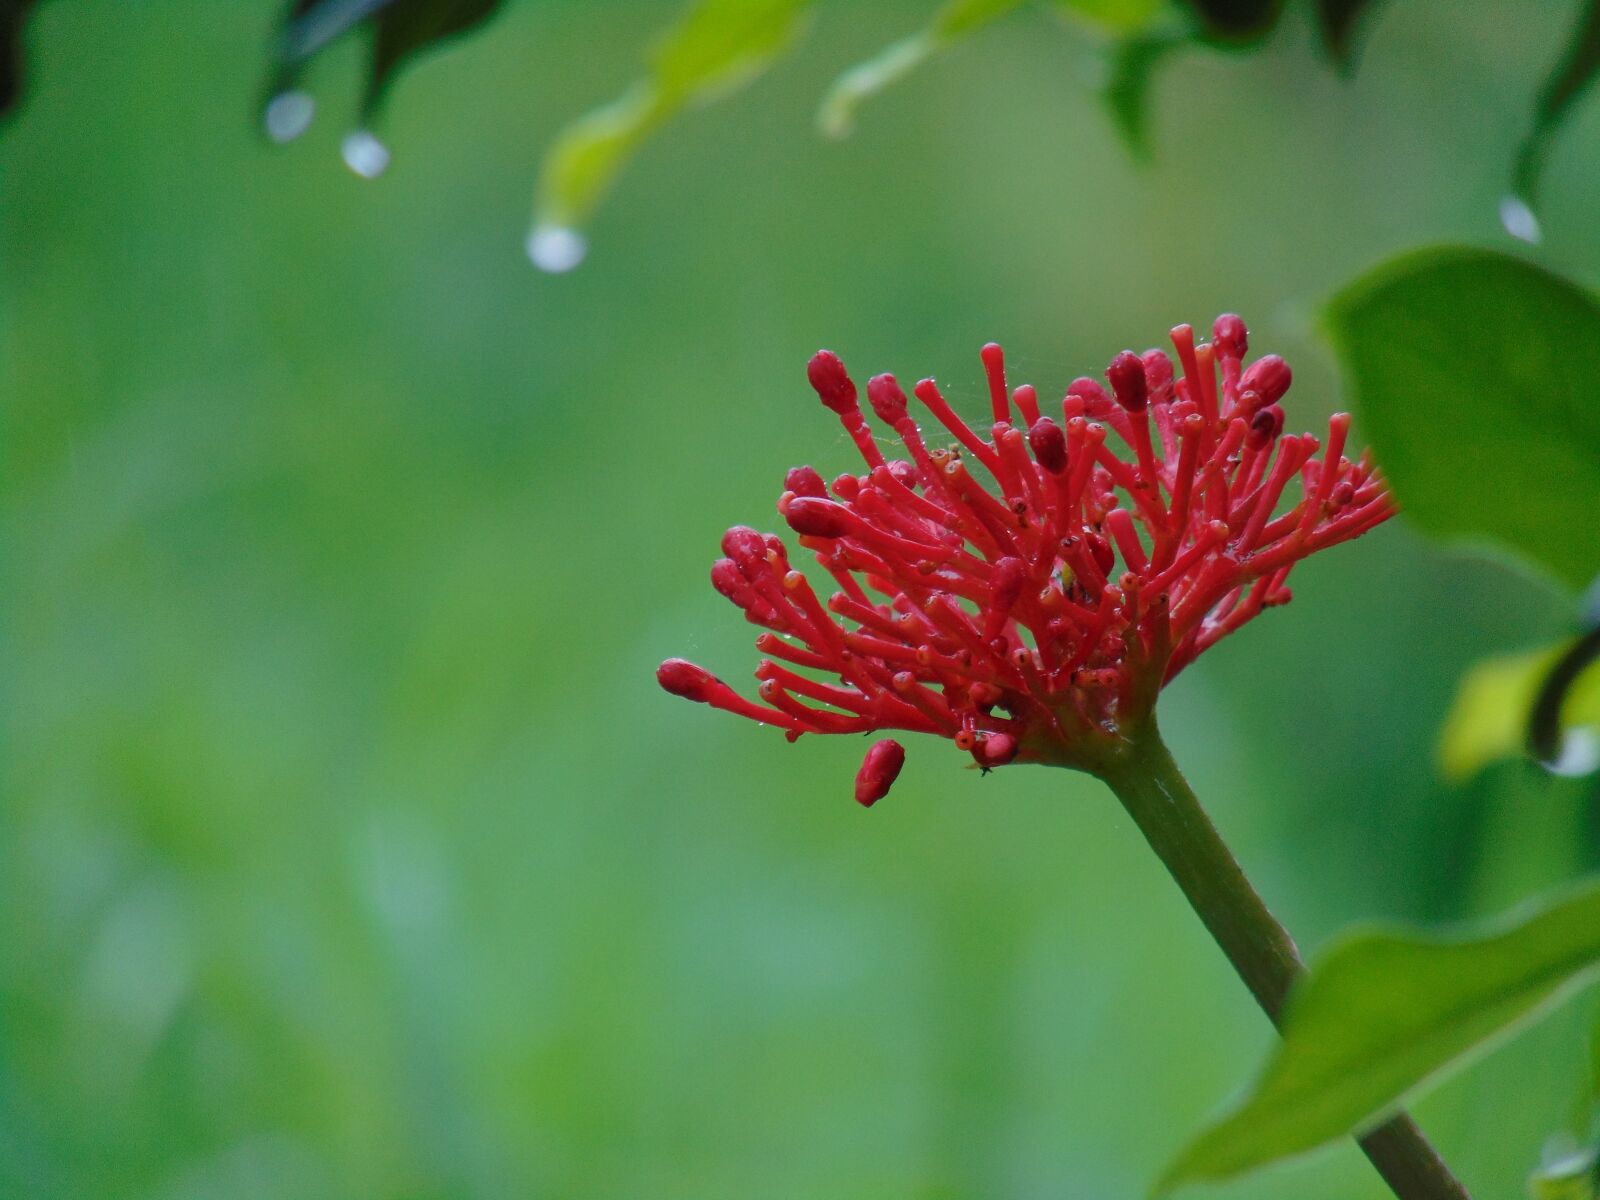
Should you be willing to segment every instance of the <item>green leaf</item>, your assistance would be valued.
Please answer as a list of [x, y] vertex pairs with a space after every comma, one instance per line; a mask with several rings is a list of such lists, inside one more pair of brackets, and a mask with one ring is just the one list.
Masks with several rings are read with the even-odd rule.
[[585, 223], [634, 150], [654, 129], [689, 105], [711, 102], [760, 74], [794, 44], [802, 29], [809, 0], [698, 0], [653, 48], [648, 73], [619, 99], [578, 119], [561, 132], [544, 160], [537, 189], [535, 230], [529, 241], [534, 261], [555, 270], [575, 264], [575, 258], [557, 265], [541, 260], [540, 245], [577, 246], [575, 229]]
[[267, 85], [264, 106], [269, 134], [280, 141], [298, 136], [310, 119], [310, 105], [301, 105], [298, 116], [283, 116], [295, 110], [287, 106], [274, 113], [274, 103], [293, 92], [311, 61], [329, 45], [358, 29], [370, 36], [370, 56], [361, 108], [362, 121], [372, 121], [398, 73], [410, 59], [483, 23], [499, 9], [502, 0], [291, 0], [282, 17], [277, 49]]
[[903, 78], [932, 57], [1002, 15], [1020, 6], [1023, 0], [951, 0], [941, 8], [927, 27], [886, 47], [874, 57], [842, 72], [828, 90], [818, 110], [817, 123], [822, 132], [832, 138], [844, 138], [853, 130], [858, 109], [867, 100]]
[[1595, 1200], [1597, 1155], [1593, 1146], [1572, 1152], [1542, 1167], [1531, 1175], [1528, 1181], [1529, 1196], [1534, 1200]]
[[1519, 150], [1514, 183], [1517, 194], [1530, 204], [1535, 202], [1544, 165], [1555, 134], [1577, 101], [1593, 81], [1600, 68], [1600, 0], [1585, 0], [1582, 13], [1571, 33], [1562, 56], [1545, 82], [1537, 102], [1532, 125]]
[[1205, 33], [1210, 40], [1226, 44], [1244, 45], [1263, 39], [1276, 25], [1283, 8], [1282, 0], [1188, 0], [1188, 5], [1199, 20]]
[[1315, 961], [1308, 976], [1290, 995], [1281, 1042], [1243, 1102], [1192, 1142], [1163, 1174], [1158, 1191], [1189, 1182], [1225, 1179], [1374, 1127], [1395, 1110], [1405, 1096], [1462, 1063], [1593, 977], [1600, 964], [1600, 883], [1600, 878], [1518, 914], [1511, 924], [1449, 937], [1409, 931], [1369, 930], [1346, 935]]
[[[1536, 695], [1548, 672], [1565, 650], [1564, 644], [1533, 652], [1487, 659], [1473, 666], [1463, 677], [1442, 730], [1438, 750], [1440, 773], [1453, 782], [1463, 782], [1491, 764], [1518, 756], [1523, 751], [1529, 715]], [[1564, 728], [1600, 729], [1600, 667], [1589, 667], [1568, 691], [1562, 715]]]
[[1324, 45], [1329, 55], [1344, 73], [1352, 70], [1354, 63], [1354, 36], [1356, 28], [1372, 0], [1316, 0], [1318, 22]]
[[0, 0], [0, 116], [4, 115], [20, 100], [23, 80], [23, 28], [30, 11], [37, 0]]
[[1159, 65], [1172, 52], [1187, 44], [1192, 38], [1191, 31], [1178, 28], [1164, 28], [1124, 39], [1113, 49], [1109, 74], [1102, 96], [1114, 123], [1130, 151], [1138, 158], [1149, 158], [1151, 151], [1148, 123], [1149, 91]]
[[1591, 294], [1565, 279], [1506, 254], [1466, 247], [1442, 247], [1402, 255], [1355, 282], [1331, 302], [1326, 323], [1376, 455], [1406, 510], [1419, 527], [1435, 536], [1498, 544], [1523, 554], [1572, 588], [1581, 589], [1600, 572], [1600, 540], [1593, 535], [1593, 517], [1600, 509], [1600, 306]]

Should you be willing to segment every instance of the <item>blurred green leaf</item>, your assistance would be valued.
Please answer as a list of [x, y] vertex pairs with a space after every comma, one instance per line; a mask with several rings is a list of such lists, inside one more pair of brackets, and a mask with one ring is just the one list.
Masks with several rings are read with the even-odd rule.
[[23, 56], [22, 31], [29, 12], [37, 0], [0, 0], [0, 116], [9, 111], [20, 100], [24, 67]]
[[502, 0], [292, 0], [283, 18], [278, 54], [269, 88], [269, 100], [293, 88], [309, 62], [327, 46], [358, 27], [370, 27], [373, 41], [362, 106], [364, 120], [376, 111], [398, 71], [408, 59], [487, 20], [500, 6]]
[[1375, 451], [1408, 514], [1433, 536], [1495, 542], [1522, 553], [1575, 589], [1585, 587], [1600, 569], [1600, 540], [1593, 537], [1593, 514], [1600, 510], [1600, 306], [1591, 294], [1557, 275], [1506, 254], [1466, 247], [1443, 247], [1409, 253], [1389, 261], [1347, 287], [1329, 306], [1327, 324]]
[[1542, 1167], [1531, 1175], [1528, 1182], [1528, 1192], [1532, 1200], [1596, 1200], [1596, 1152], [1593, 1146], [1576, 1151]]
[[1355, 29], [1372, 0], [1317, 0], [1316, 6], [1318, 21], [1324, 43], [1329, 55], [1340, 68], [1347, 71], [1353, 67], [1354, 57], [1353, 49]]
[[1198, 18], [1205, 33], [1210, 39], [1226, 43], [1245, 44], [1265, 37], [1276, 25], [1283, 7], [1282, 0], [1188, 0], [1188, 5]]
[[[1536, 694], [1552, 665], [1561, 657], [1565, 646], [1554, 646], [1540, 651], [1490, 658], [1474, 665], [1462, 679], [1440, 735], [1438, 758], [1441, 773], [1451, 781], [1462, 782], [1492, 763], [1515, 757], [1522, 752], [1528, 719]], [[1564, 728], [1600, 728], [1600, 668], [1586, 669], [1568, 693], [1562, 716]]]
[[1123, 39], [1113, 50], [1108, 78], [1102, 96], [1114, 123], [1130, 151], [1140, 158], [1148, 158], [1151, 150], [1148, 121], [1150, 89], [1156, 70], [1169, 54], [1191, 40], [1191, 32], [1177, 27], [1167, 27]]
[[[1020, 7], [1024, 0], [949, 0], [926, 27], [884, 48], [877, 55], [841, 73], [820, 104], [817, 121], [819, 129], [829, 137], [842, 138], [851, 134], [861, 105], [929, 60], [1000, 16]], [[1086, 23], [1118, 34], [1132, 34], [1145, 28], [1162, 8], [1161, 0], [1052, 0], [1052, 8]]]
[[819, 107], [817, 122], [823, 133], [834, 138], [846, 137], [853, 129], [858, 108], [868, 99], [903, 78], [930, 58], [997, 18], [1020, 6], [1023, 0], [949, 0], [924, 29], [891, 44], [872, 58], [846, 70], [833, 83]]
[[1600, 0], [1585, 0], [1582, 12], [1570, 35], [1563, 55], [1545, 82], [1536, 105], [1532, 125], [1520, 148], [1514, 176], [1516, 193], [1531, 204], [1536, 200], [1542, 171], [1554, 136], [1576, 102], [1593, 81], [1600, 68]]
[[1367, 930], [1348, 934], [1318, 958], [1290, 997], [1281, 1041], [1243, 1102], [1198, 1136], [1162, 1175], [1160, 1190], [1195, 1181], [1224, 1179], [1371, 1128], [1398, 1106], [1404, 1097], [1504, 1036], [1568, 991], [1589, 981], [1600, 963], [1600, 878], [1516, 915], [1512, 924], [1449, 937], [1414, 931]]
[[690, 104], [707, 103], [739, 87], [766, 69], [793, 45], [801, 31], [809, 0], [698, 0], [653, 49], [648, 73], [615, 102], [585, 115], [562, 131], [544, 161], [537, 190], [535, 232], [529, 246], [536, 246], [542, 236], [562, 233], [584, 224], [635, 148], [660, 124]]

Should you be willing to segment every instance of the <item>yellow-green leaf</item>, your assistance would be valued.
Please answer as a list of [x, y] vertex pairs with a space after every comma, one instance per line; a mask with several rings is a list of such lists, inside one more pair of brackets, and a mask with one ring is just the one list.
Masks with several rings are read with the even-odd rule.
[[1195, 1181], [1225, 1179], [1372, 1128], [1388, 1117], [1407, 1095], [1444, 1074], [1593, 977], [1600, 964], [1600, 880], [1589, 880], [1581, 887], [1538, 904], [1491, 929], [1448, 936], [1402, 930], [1368, 930], [1345, 936], [1319, 958], [1289, 999], [1282, 1040], [1242, 1102], [1192, 1142], [1163, 1174], [1158, 1191]]
[[635, 149], [658, 126], [688, 106], [716, 100], [761, 73], [794, 44], [802, 30], [810, 0], [698, 0], [652, 49], [648, 73], [615, 101], [578, 119], [560, 133], [544, 161], [537, 190], [535, 227], [528, 246], [536, 264], [555, 270], [575, 265], [583, 250], [576, 230], [586, 222]]
[[[1451, 781], [1462, 782], [1493, 763], [1516, 757], [1523, 750], [1532, 703], [1542, 681], [1565, 647], [1557, 646], [1537, 651], [1486, 659], [1470, 668], [1461, 681], [1442, 730], [1438, 748], [1438, 762], [1442, 774]], [[1589, 668], [1567, 694], [1562, 723], [1569, 729], [1600, 729], [1600, 666]]]
[[838, 138], [846, 136], [853, 130], [858, 109], [866, 100], [903, 78], [931, 57], [998, 17], [1020, 6], [1023, 0], [949, 0], [925, 28], [891, 44], [873, 57], [843, 72], [829, 89], [820, 106], [817, 119], [819, 128], [828, 136]]

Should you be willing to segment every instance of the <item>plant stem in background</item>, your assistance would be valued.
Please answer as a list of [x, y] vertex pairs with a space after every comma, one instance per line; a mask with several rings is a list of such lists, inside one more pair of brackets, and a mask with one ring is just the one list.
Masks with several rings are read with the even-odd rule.
[[[1215, 828], [1166, 747], [1153, 718], [1132, 733], [1123, 753], [1097, 771], [1113, 790], [1275, 1027], [1281, 1025], [1285, 1001], [1293, 984], [1306, 972], [1292, 937], [1270, 912]], [[1467, 1192], [1409, 1116], [1402, 1112], [1358, 1139], [1361, 1148], [1396, 1196], [1404, 1200], [1469, 1200]]]

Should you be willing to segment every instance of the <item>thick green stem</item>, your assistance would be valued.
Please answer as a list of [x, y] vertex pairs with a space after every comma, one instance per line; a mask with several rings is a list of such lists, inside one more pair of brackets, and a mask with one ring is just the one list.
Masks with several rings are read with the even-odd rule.
[[[1255, 891], [1185, 780], [1151, 719], [1112, 761], [1098, 765], [1098, 772], [1111, 787], [1269, 1018], [1279, 1026], [1289, 989], [1306, 971], [1292, 938]], [[1468, 1194], [1412, 1120], [1402, 1112], [1357, 1140], [1371, 1162], [1400, 1200], [1469, 1200]]]

